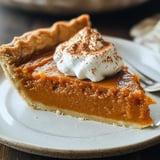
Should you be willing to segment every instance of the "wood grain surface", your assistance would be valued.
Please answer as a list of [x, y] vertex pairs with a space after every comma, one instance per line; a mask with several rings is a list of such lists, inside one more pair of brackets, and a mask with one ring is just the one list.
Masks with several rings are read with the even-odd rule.
[[[135, 7], [113, 12], [93, 13], [91, 15], [92, 22], [92, 26], [96, 28], [103, 34], [111, 36], [119, 37], [127, 39], [132, 39], [129, 34], [130, 29], [134, 24], [138, 23], [142, 19], [160, 12], [160, 1], [156, 0], [151, 0], [143, 4]], [[11, 41], [14, 36], [18, 36], [27, 31], [42, 27], [48, 27], [53, 23], [58, 20], [62, 20], [69, 19], [79, 15], [50, 15], [38, 13], [33, 13], [20, 10], [13, 9], [2, 6], [0, 6], [0, 44], [7, 43]], [[112, 157], [100, 158], [98, 159], [105, 160], [147, 160], [157, 158], [155, 159], [160, 159], [160, 143], [159, 145], [153, 146], [149, 148], [136, 152], [124, 155]], [[54, 158], [39, 156], [26, 153], [13, 149], [4, 145], [0, 144], [0, 160], [54, 160], [57, 158]]]

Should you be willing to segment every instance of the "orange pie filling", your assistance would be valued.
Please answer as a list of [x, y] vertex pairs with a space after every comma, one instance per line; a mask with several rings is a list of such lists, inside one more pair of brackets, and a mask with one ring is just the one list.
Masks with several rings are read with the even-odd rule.
[[[52, 51], [46, 56], [40, 57], [23, 64], [16, 68], [15, 72], [17, 72], [21, 81], [22, 86], [25, 93], [32, 101], [43, 104], [50, 107], [49, 111], [50, 110], [55, 109], [55, 105], [59, 110], [68, 110], [73, 111], [84, 114], [112, 119], [116, 120], [136, 123], [144, 125], [152, 124], [153, 122], [149, 114], [149, 105], [155, 103], [149, 96], [147, 96], [139, 84], [139, 80], [138, 77], [128, 72], [125, 66], [122, 71], [113, 76], [105, 78], [105, 80], [98, 82], [92, 82], [89, 80], [81, 80], [70, 76], [66, 76], [62, 73], [58, 71], [55, 63], [52, 58], [54, 51]], [[37, 106], [36, 109], [40, 109]]]

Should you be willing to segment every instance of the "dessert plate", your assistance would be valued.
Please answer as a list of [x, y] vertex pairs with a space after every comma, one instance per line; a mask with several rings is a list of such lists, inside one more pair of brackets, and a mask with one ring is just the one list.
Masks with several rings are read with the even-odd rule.
[[[28, 107], [17, 93], [12, 87], [9, 82], [2, 77], [2, 71], [0, 75], [1, 80], [0, 85], [0, 95], [1, 99], [0, 104], [0, 143], [1, 143], [13, 148], [30, 153], [47, 156], [63, 158], [91, 158], [109, 156], [124, 154], [137, 150], [143, 149], [159, 142], [160, 140], [160, 127], [154, 128], [147, 128], [142, 130], [138, 130], [115, 126], [87, 120], [83, 120], [50, 112], [40, 111], [34, 110]], [[115, 44], [119, 54], [132, 63], [137, 66], [158, 81], [160, 74], [159, 67], [160, 57], [151, 51], [132, 42], [116, 38], [108, 37], [104, 37], [106, 40], [111, 41]], [[152, 116], [155, 122], [160, 121], [160, 92], [155, 94], [150, 94], [157, 102], [157, 104], [150, 106]]]

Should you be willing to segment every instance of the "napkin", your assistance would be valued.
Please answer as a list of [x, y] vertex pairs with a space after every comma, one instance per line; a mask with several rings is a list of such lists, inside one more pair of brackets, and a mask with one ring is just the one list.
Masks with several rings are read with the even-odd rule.
[[145, 46], [146, 47], [151, 49], [155, 52], [158, 52], [160, 55], [160, 14], [156, 14], [148, 18], [146, 18], [137, 24], [132, 27], [130, 31], [130, 35], [132, 36], [134, 41]]

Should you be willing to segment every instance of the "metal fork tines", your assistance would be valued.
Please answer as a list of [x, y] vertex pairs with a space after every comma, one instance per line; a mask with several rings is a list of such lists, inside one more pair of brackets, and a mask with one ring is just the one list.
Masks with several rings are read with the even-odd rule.
[[148, 92], [153, 92], [160, 91], [160, 82], [158, 82], [148, 76], [141, 71], [137, 68], [131, 64], [126, 60], [125, 59], [125, 63], [128, 67], [131, 72], [135, 74], [139, 75], [141, 81], [143, 86], [144, 90]]

